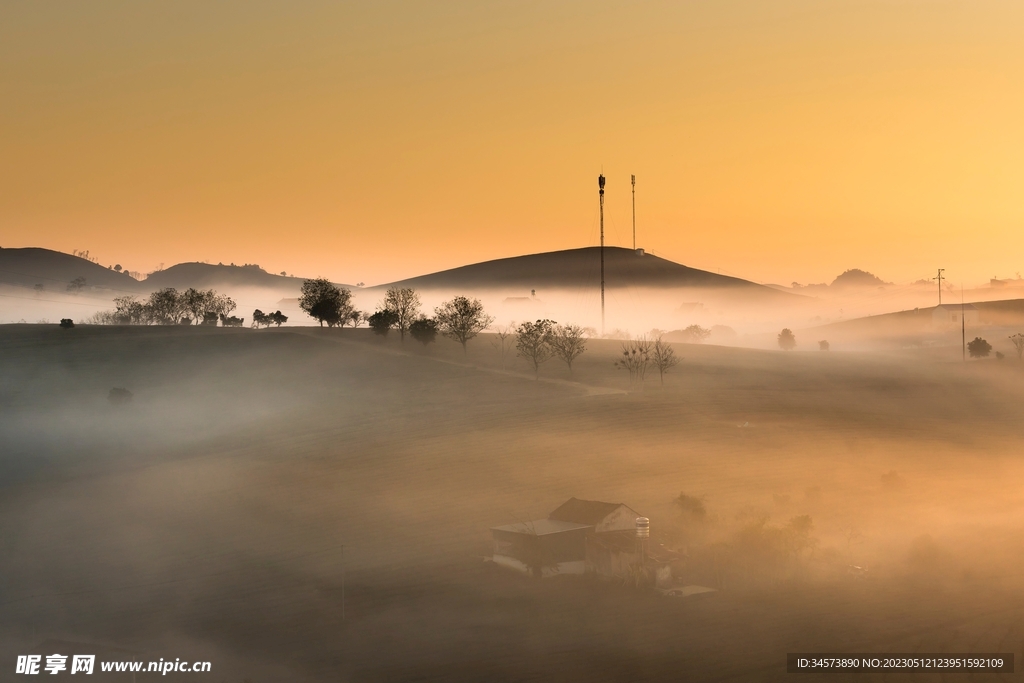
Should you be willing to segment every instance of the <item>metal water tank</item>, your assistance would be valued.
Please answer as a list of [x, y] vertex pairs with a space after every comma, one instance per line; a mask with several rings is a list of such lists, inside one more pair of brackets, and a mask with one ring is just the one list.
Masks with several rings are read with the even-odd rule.
[[650, 532], [650, 522], [649, 518], [643, 517], [638, 517], [635, 522], [636, 534], [637, 538], [644, 539], [649, 538]]

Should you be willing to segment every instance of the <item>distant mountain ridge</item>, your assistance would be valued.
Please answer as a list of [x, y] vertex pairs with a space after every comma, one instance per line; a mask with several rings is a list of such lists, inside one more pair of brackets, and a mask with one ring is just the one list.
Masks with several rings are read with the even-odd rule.
[[201, 288], [228, 289], [238, 287], [253, 287], [298, 293], [304, 278], [271, 274], [257, 265], [245, 265], [241, 266], [192, 262], [183, 263], [152, 273], [143, 280], [136, 280], [123, 271], [118, 272], [78, 256], [43, 248], [0, 248], [0, 284], [34, 288], [41, 284], [44, 291], [66, 292], [68, 285], [78, 278], [84, 278], [84, 288], [89, 289], [100, 288], [119, 293], [144, 295], [156, 290], [171, 287], [181, 290], [192, 287]]
[[[191, 287], [227, 291], [243, 287], [270, 289], [297, 296], [304, 278], [272, 274], [257, 265], [230, 265], [187, 262], [154, 272], [141, 281], [80, 257], [42, 248], [0, 249], [0, 283], [32, 287], [42, 283], [45, 289], [64, 291], [75, 278], [85, 278], [86, 288], [104, 288], [120, 293], [146, 294], [155, 290], [170, 287], [181, 290]], [[426, 290], [455, 289], [466, 292], [504, 290], [528, 293], [532, 290], [593, 290], [600, 286], [600, 247], [587, 247], [491, 260], [397, 281], [366, 289], [380, 290], [394, 285]], [[749, 293], [777, 298], [788, 295], [771, 288], [745, 280], [693, 268], [649, 254], [618, 247], [604, 249], [606, 289], [635, 287], [666, 288], [700, 288]], [[352, 285], [339, 285], [356, 291]]]
[[[381, 289], [394, 286], [410, 287], [416, 289], [510, 290], [591, 289], [600, 287], [600, 247], [586, 247], [485, 261], [377, 286], [369, 289]], [[605, 252], [605, 286], [609, 289], [631, 287], [671, 288], [688, 287], [723, 289], [739, 289], [780, 296], [784, 294], [768, 287], [745, 280], [688, 267], [653, 255], [619, 247], [606, 247]]]

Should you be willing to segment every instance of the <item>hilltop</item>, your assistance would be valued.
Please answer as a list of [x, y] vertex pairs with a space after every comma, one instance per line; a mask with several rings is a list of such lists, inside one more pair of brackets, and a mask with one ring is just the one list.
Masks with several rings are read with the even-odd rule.
[[34, 288], [41, 284], [43, 291], [66, 292], [69, 284], [79, 278], [84, 278], [84, 288], [102, 288], [125, 292], [139, 292], [144, 289], [139, 282], [123, 271], [118, 272], [81, 257], [47, 249], [31, 248], [0, 248], [0, 284]]
[[[304, 278], [291, 276], [271, 274], [256, 264], [237, 265], [211, 264], [195, 262], [186, 262], [150, 274], [145, 281], [146, 288], [152, 290], [172, 287], [180, 290], [191, 287], [200, 288], [216, 288], [227, 289], [241, 287], [249, 287], [269, 289], [298, 293]], [[340, 286], [351, 288], [349, 284]]]
[[[566, 290], [596, 289], [600, 284], [600, 247], [588, 247], [491, 260], [381, 285], [373, 289], [397, 286], [419, 289], [506, 290], [520, 291], [561, 289]], [[784, 295], [768, 287], [741, 279], [692, 268], [652, 255], [618, 247], [606, 247], [605, 252], [605, 284], [608, 289], [635, 287], [666, 288], [701, 288], [739, 290], [778, 297]]]

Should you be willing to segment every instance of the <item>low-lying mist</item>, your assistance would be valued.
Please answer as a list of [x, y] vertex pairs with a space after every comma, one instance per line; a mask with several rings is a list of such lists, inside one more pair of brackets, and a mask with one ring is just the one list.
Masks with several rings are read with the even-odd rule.
[[[660, 381], [656, 373], [637, 384], [614, 365], [621, 343], [593, 338], [571, 370], [553, 358], [534, 373], [522, 358], [501, 357], [488, 333], [462, 347], [444, 338], [430, 345], [362, 329], [145, 327], [12, 325], [0, 327], [0, 536], [3, 540], [0, 628], [6, 658], [48, 640], [99, 644], [152, 655], [212, 660], [217, 680], [382, 680], [420, 676], [448, 680], [511, 679], [560, 673], [595, 680], [662, 680], [667, 676], [780, 678], [786, 651], [1016, 650], [1019, 643], [1024, 496], [1019, 486], [1021, 363], [950, 363], [910, 349], [898, 354], [805, 354], [675, 343], [681, 362]], [[652, 520], [652, 542], [674, 553], [677, 580], [718, 589], [714, 597], [692, 602], [586, 577], [533, 580], [488, 564], [491, 526], [541, 518], [573, 497], [624, 503]], [[130, 400], [110, 399], [114, 388], [130, 391]]]

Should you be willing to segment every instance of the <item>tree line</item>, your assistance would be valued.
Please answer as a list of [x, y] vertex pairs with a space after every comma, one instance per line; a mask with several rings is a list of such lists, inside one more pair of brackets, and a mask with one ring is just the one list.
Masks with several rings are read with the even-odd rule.
[[191, 288], [179, 293], [175, 288], [166, 288], [154, 292], [144, 299], [131, 295], [114, 298], [114, 311], [101, 312], [93, 316], [92, 322], [99, 324], [142, 325], [215, 325], [219, 322], [225, 326], [242, 326], [244, 319], [229, 315], [237, 308], [235, 303], [229, 296], [218, 294], [214, 289], [202, 290]]
[[[460, 344], [465, 354], [468, 342], [493, 324], [495, 318], [486, 313], [480, 300], [457, 296], [437, 306], [429, 317], [422, 312], [422, 304], [418, 294], [411, 288], [394, 287], [387, 290], [374, 313], [369, 314], [356, 310], [352, 304], [351, 292], [324, 279], [304, 281], [299, 302], [300, 308], [322, 325], [332, 327], [350, 324], [354, 327], [365, 321], [374, 333], [384, 336], [397, 329], [404, 343], [407, 334], [426, 346], [434, 342], [439, 334]], [[538, 380], [540, 365], [555, 357], [565, 363], [571, 377], [574, 363], [587, 349], [588, 329], [574, 324], [561, 325], [548, 319], [494, 327], [494, 346], [499, 349], [503, 370], [513, 347], [517, 355], [530, 363]], [[645, 336], [623, 343], [622, 355], [615, 365], [628, 371], [631, 383], [643, 383], [649, 368], [657, 371], [662, 382], [666, 373], [680, 362], [671, 346], [659, 336], [650, 340]]]

